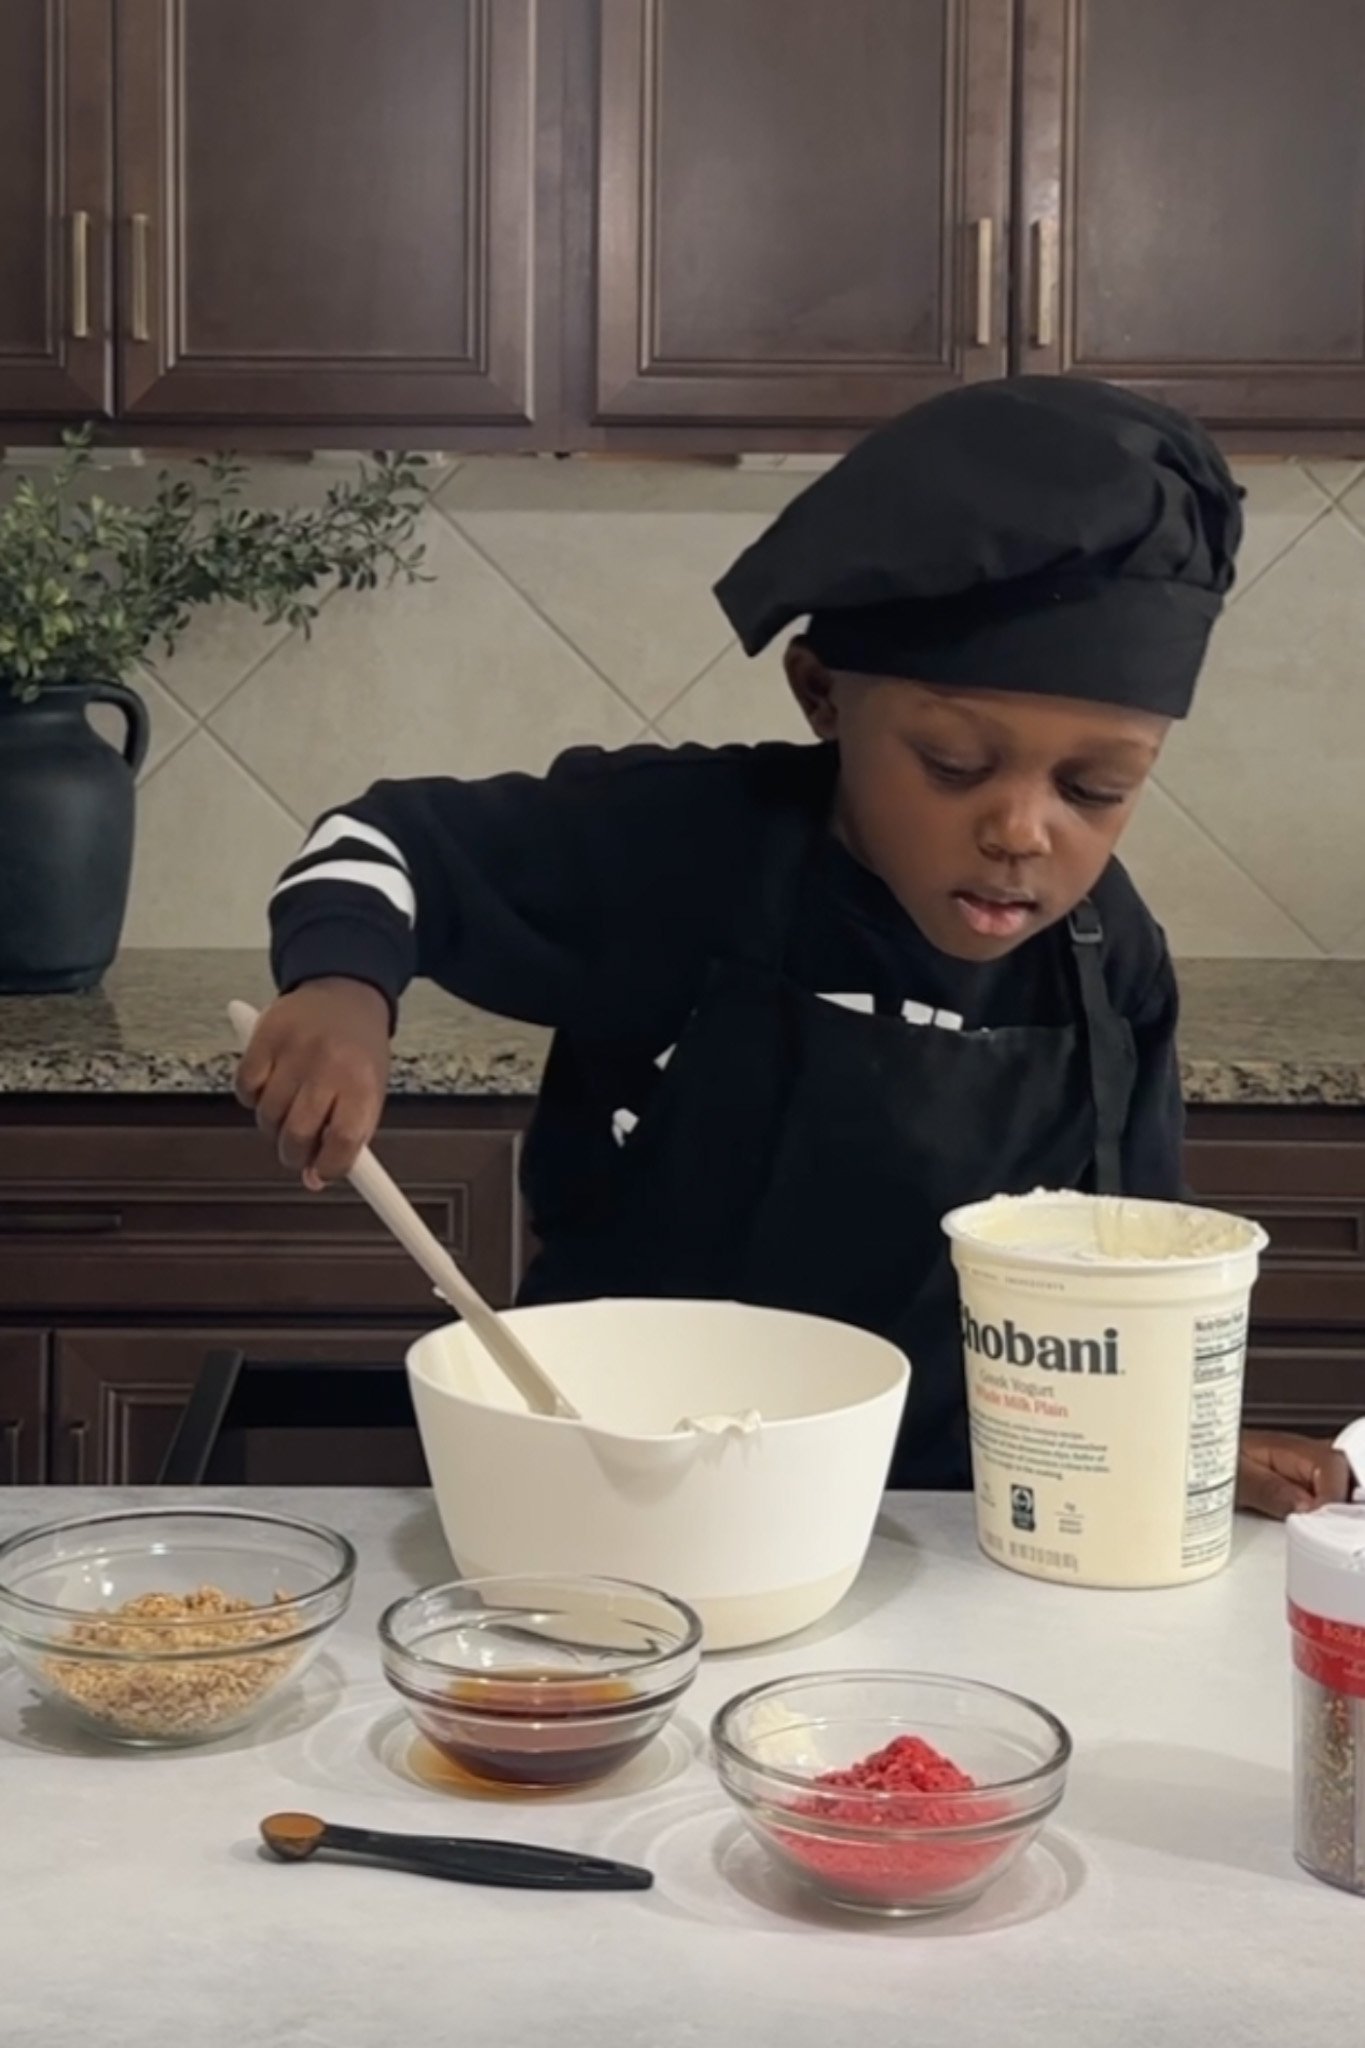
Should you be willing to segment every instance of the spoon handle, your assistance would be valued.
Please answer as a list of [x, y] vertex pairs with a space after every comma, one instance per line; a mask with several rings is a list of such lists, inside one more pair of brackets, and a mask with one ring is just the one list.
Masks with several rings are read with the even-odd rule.
[[[365, 1146], [358, 1155], [348, 1176], [351, 1184], [429, 1278], [439, 1294], [458, 1313], [534, 1413], [578, 1420], [577, 1410], [539, 1367], [508, 1323], [496, 1313], [440, 1243], [371, 1150]], [[242, 1050], [247, 1048], [259, 1017], [250, 1005], [234, 1001], [228, 1005], [229, 1019]]]
[[578, 1419], [576, 1410], [540, 1370], [510, 1326], [489, 1305], [428, 1228], [368, 1146], [360, 1152], [349, 1174], [351, 1184], [420, 1266], [449, 1305], [455, 1309], [535, 1413]]
[[470, 1838], [435, 1838], [329, 1825], [324, 1829], [319, 1846], [324, 1850], [374, 1860], [410, 1871], [493, 1887], [571, 1891], [616, 1891], [649, 1889], [653, 1883], [652, 1873], [640, 1868], [579, 1853], [517, 1843]]

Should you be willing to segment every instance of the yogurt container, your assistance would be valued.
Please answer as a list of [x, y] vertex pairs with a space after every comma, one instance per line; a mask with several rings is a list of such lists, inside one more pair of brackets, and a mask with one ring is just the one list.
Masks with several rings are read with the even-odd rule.
[[1250, 1296], [1268, 1237], [1254, 1221], [1181, 1204], [1041, 1191], [1025, 1197], [1001, 1197], [955, 1211], [944, 1222], [959, 1283], [979, 1541], [989, 1557], [1026, 1575], [1090, 1587], [1155, 1588], [1202, 1580], [1223, 1568], [1230, 1551]]

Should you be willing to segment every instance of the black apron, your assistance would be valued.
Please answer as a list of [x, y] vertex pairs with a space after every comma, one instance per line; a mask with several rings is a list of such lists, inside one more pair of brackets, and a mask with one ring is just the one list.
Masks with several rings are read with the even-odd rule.
[[639, 1125], [620, 1151], [608, 1191], [580, 1217], [557, 1221], [521, 1295], [528, 1302], [630, 1295], [731, 1299], [822, 1314], [867, 1328], [897, 1342], [913, 1361], [912, 1389], [890, 1479], [897, 1486], [962, 1487], [971, 1477], [955, 1278], [940, 1224], [945, 1212], [971, 1201], [1041, 1186], [1121, 1191], [1120, 1147], [1137, 1067], [1132, 1032], [1108, 1001], [1097, 912], [1086, 902], [1071, 919], [1070, 944], [1078, 999], [1075, 1024], [958, 1031], [850, 1010], [799, 988], [784, 971], [796, 909], [817, 842], [807, 817], [775, 824], [735, 957], [716, 963]]

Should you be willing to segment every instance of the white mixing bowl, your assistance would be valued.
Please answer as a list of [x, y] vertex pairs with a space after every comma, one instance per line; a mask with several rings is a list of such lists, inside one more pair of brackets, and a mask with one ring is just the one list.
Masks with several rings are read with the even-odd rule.
[[[577, 1422], [531, 1415], [463, 1325], [444, 1326], [420, 1339], [407, 1354], [412, 1395], [445, 1535], [463, 1576], [548, 1573], [621, 1578], [660, 1587], [701, 1613], [709, 1651], [752, 1645], [799, 1631], [832, 1609], [851, 1585], [866, 1554], [906, 1397], [911, 1369], [902, 1353], [874, 1334], [814, 1317], [717, 1301], [609, 1300], [518, 1310], [509, 1319], [585, 1420]], [[673, 1433], [679, 1418], [750, 1412], [763, 1418], [750, 1433]]]

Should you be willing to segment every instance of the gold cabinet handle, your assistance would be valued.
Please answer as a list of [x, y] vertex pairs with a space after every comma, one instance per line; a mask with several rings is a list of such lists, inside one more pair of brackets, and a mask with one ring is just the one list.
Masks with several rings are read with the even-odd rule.
[[130, 221], [130, 260], [131, 282], [130, 328], [131, 338], [136, 344], [150, 341], [149, 289], [149, 217], [143, 213], [134, 213]]
[[89, 252], [90, 214], [86, 211], [74, 211], [70, 221], [70, 275], [71, 309], [70, 325], [71, 337], [76, 340], [87, 340], [90, 336]]
[[994, 220], [987, 216], [975, 222], [975, 307], [974, 342], [977, 347], [988, 347], [992, 342], [994, 286]]
[[1034, 241], [1033, 263], [1035, 303], [1034, 322], [1034, 345], [1042, 350], [1052, 348], [1055, 340], [1055, 318], [1058, 281], [1057, 249], [1058, 245], [1058, 231], [1056, 219], [1044, 216], [1034, 223], [1033, 237]]

